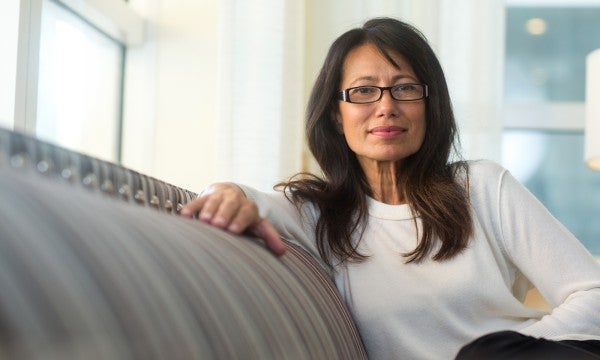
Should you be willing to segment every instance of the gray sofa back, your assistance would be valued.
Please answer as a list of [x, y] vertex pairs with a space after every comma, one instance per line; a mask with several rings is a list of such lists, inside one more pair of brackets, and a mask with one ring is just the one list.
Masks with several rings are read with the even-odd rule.
[[197, 221], [177, 217], [177, 208], [194, 198], [196, 194], [116, 165], [58, 147], [15, 132], [0, 129], [0, 358], [15, 359], [359, 359], [367, 357], [349, 313], [329, 278], [306, 252], [290, 243], [287, 254], [277, 259], [257, 239], [237, 237]]

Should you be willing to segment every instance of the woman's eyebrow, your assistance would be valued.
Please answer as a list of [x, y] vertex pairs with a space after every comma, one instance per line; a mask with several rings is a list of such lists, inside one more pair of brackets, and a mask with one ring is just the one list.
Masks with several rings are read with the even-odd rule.
[[362, 76], [360, 77], [355, 79], [348, 85], [352, 86], [359, 82], [366, 81], [374, 81], [377, 79], [373, 76]]
[[[378, 79], [377, 77], [368, 75], [366, 76], [362, 76], [355, 79], [349, 84], [349, 88], [353, 86], [357, 83], [364, 81], [377, 81]], [[390, 86], [395, 85], [398, 80], [405, 79], [412, 79], [410, 80], [416, 81], [415, 77], [409, 74], [398, 74], [392, 78], [392, 84], [389, 84]]]

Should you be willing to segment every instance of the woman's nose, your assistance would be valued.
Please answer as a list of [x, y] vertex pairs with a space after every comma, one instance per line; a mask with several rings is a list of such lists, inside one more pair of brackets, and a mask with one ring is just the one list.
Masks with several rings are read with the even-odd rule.
[[383, 93], [381, 98], [377, 103], [378, 108], [378, 112], [379, 112], [383, 115], [397, 114], [398, 102], [392, 96], [390, 90], [386, 89]]

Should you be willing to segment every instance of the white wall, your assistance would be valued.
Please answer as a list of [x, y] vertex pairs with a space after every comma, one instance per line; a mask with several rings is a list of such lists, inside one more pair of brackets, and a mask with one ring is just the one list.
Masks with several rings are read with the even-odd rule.
[[304, 79], [304, 2], [293, 0], [220, 0], [219, 49], [217, 56], [219, 63], [219, 101], [217, 127], [217, 180], [235, 181], [266, 191], [270, 190], [275, 183], [300, 171], [303, 147]]
[[199, 191], [214, 180], [215, 164], [215, 133], [217, 90], [217, 38], [218, 0], [204, 0], [200, 2], [192, 0], [139, 0], [131, 2], [135, 9], [147, 19], [146, 40], [143, 46], [131, 49], [128, 54], [125, 104], [123, 161], [125, 165], [163, 180], [194, 191]]

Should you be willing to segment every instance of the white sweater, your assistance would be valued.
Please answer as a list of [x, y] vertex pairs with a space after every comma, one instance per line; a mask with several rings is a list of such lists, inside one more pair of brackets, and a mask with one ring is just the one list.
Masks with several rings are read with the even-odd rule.
[[[355, 320], [370, 359], [452, 359], [463, 344], [489, 332], [510, 329], [533, 336], [554, 339], [600, 339], [600, 266], [578, 240], [545, 209], [537, 199], [500, 166], [490, 161], [476, 161], [469, 164], [469, 189], [474, 227], [474, 234], [467, 249], [452, 259], [440, 262], [427, 260], [417, 264], [406, 264], [401, 254], [413, 250], [416, 244], [415, 222], [407, 205], [388, 205], [368, 198], [369, 210], [368, 224], [358, 251], [370, 257], [361, 263], [346, 263], [333, 267], [331, 274]], [[314, 228], [319, 213], [312, 204], [303, 205], [300, 216], [294, 206], [280, 193], [262, 193], [247, 187], [243, 187], [248, 197], [256, 201], [261, 213], [273, 223], [283, 238], [299, 243], [317, 257]], [[526, 307], [522, 302], [532, 283], [553, 308], [552, 314]]]

